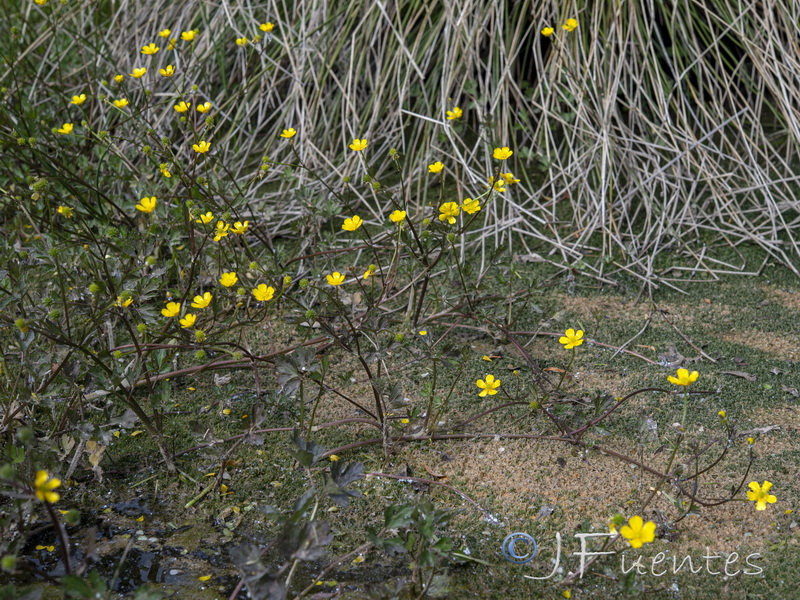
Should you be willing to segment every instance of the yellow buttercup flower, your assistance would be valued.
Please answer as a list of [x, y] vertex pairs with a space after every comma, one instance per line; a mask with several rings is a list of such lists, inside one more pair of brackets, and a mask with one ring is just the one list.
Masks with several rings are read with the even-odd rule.
[[164, 77], [171, 77], [175, 74], [175, 69], [173, 65], [169, 65], [165, 68], [163, 68], [159, 69], [159, 73]]
[[395, 223], [399, 223], [405, 220], [407, 215], [406, 216], [406, 211], [396, 210], [389, 215], [390, 220]]
[[345, 280], [345, 276], [338, 272], [334, 272], [326, 276], [326, 279], [329, 285], [336, 286], [341, 285]]
[[230, 228], [230, 224], [227, 224], [220, 220], [221, 221], [217, 221], [216, 225], [214, 241], [219, 242], [222, 238], [227, 236]]
[[133, 72], [131, 74], [132, 77], [136, 78], [140, 78], [145, 74], [147, 70], [145, 66], [140, 68], [134, 68]]
[[238, 279], [238, 275], [234, 272], [228, 272], [222, 274], [219, 281], [221, 285], [227, 287], [231, 287], [237, 283]]
[[122, 98], [113, 101], [114, 106], [121, 109], [122, 108], [126, 107], [128, 104], [128, 100], [124, 98]]
[[72, 207], [59, 205], [56, 210], [60, 214], [66, 218], [69, 219], [73, 217], [73, 211]]
[[447, 202], [442, 204], [439, 208], [441, 214], [439, 216], [439, 220], [443, 221], [447, 220], [448, 223], [452, 225], [456, 222], [456, 218], [460, 212], [458, 204], [455, 202]]
[[271, 300], [274, 296], [275, 291], [273, 287], [267, 285], [262, 283], [252, 290], [252, 293], [256, 300], [264, 302]]
[[456, 120], [460, 118], [463, 114], [462, 109], [457, 106], [454, 106], [451, 112], [450, 110], [446, 111], [446, 120]]
[[174, 50], [175, 47], [177, 43], [177, 38], [170, 38], [168, 42], [168, 46], [167, 49], [170, 50]]
[[489, 184], [495, 191], [500, 192], [505, 192], [506, 190], [505, 184], [505, 180], [500, 177], [495, 181], [495, 179], [492, 175], [488, 179]]
[[191, 31], [186, 31], [181, 33], [181, 39], [185, 41], [193, 41], [198, 32], [197, 30], [189, 30]]
[[160, 31], [158, 35], [163, 38], [168, 38], [171, 33], [171, 30], [169, 29], [165, 29], [161, 31]]
[[138, 210], [144, 213], [150, 213], [154, 211], [156, 207], [156, 197], [155, 196], [151, 197], [143, 197], [140, 201], [135, 207]]
[[280, 137], [284, 138], [289, 139], [296, 135], [297, 131], [293, 128], [288, 128], [290, 129], [284, 129], [280, 135]]
[[366, 148], [368, 144], [367, 139], [361, 139], [355, 138], [349, 146], [352, 150], [357, 152], [361, 151]]
[[48, 0], [34, 0], [35, 4], [42, 6], [46, 5]]
[[493, 395], [497, 394], [497, 389], [501, 383], [499, 379], [495, 379], [494, 375], [490, 374], [486, 374], [485, 379], [478, 379], [475, 384], [482, 390], [479, 394], [479, 397], [484, 397], [488, 395]]
[[621, 536], [625, 538], [633, 548], [639, 548], [645, 543], [651, 543], [655, 538], [655, 534], [656, 526], [654, 522], [650, 521], [645, 523], [641, 517], [637, 515], [630, 518], [627, 524], [621, 527], [619, 531]]
[[191, 304], [191, 308], [202, 309], [208, 307], [211, 302], [213, 298], [212, 294], [210, 292], [206, 292], [202, 295], [197, 295], [193, 298], [193, 302]]
[[165, 317], [170, 318], [175, 317], [179, 315], [181, 310], [181, 303], [177, 302], [168, 302], [165, 307], [161, 310], [161, 314]]
[[133, 301], [133, 297], [122, 298], [122, 296], [118, 296], [115, 302], [115, 306], [122, 308], [126, 308], [131, 305]]
[[495, 148], [493, 152], [493, 158], [500, 160], [505, 160], [509, 158], [513, 153], [508, 147], [503, 147], [501, 148]]
[[755, 481], [749, 483], [750, 492], [749, 490], [747, 493], [748, 500], [756, 502], [756, 510], [761, 511], [765, 510], [767, 503], [774, 503], [777, 501], [777, 497], [768, 493], [773, 484], [765, 480], [761, 486]]
[[57, 132], [63, 135], [68, 135], [69, 133], [70, 135], [73, 130], [74, 126], [72, 123], [64, 123], [61, 128], [57, 128]]
[[201, 113], [205, 113], [212, 109], [212, 103], [208, 101], [205, 102], [196, 106], [197, 111]]
[[86, 94], [81, 93], [83, 94], [78, 95], [74, 95], [71, 100], [71, 104], [75, 105], [79, 105], [83, 104], [86, 100]]
[[273, 29], [274, 28], [274, 24], [270, 22], [268, 22], [259, 25], [259, 29], [264, 32], [266, 33], [270, 33]]
[[178, 104], [174, 105], [174, 110], [179, 113], [183, 113], [188, 111], [191, 105], [191, 103], [187, 103], [184, 101], [180, 101]]
[[351, 218], [346, 218], [342, 226], [342, 229], [348, 231], [355, 231], [362, 225], [363, 221], [358, 215], [355, 215]]
[[686, 369], [681, 368], [677, 370], [676, 375], [678, 376], [668, 376], [668, 381], [676, 385], [682, 386], [686, 386], [690, 385], [696, 381], [699, 375], [697, 371], [690, 372]]
[[124, 75], [120, 74], [116, 75], [114, 77], [115, 82], [120, 83], [124, 80]]
[[61, 486], [61, 481], [56, 478], [51, 478], [46, 470], [39, 470], [36, 474], [34, 484], [34, 489], [36, 497], [40, 500], [50, 503], [54, 503], [58, 501], [60, 496], [57, 492], [51, 491]]
[[204, 214], [201, 214], [197, 220], [194, 222], [202, 224], [206, 224], [210, 223], [213, 219], [213, 214], [210, 210]]
[[238, 221], [234, 223], [231, 229], [232, 233], [241, 235], [245, 233], [249, 227], [249, 221], [245, 220], [243, 223]]
[[465, 198], [461, 206], [462, 210], [468, 214], [473, 214], [481, 210], [481, 207], [478, 199]]
[[574, 329], [570, 328], [565, 331], [565, 335], [559, 338], [559, 342], [564, 345], [565, 349], [571, 349], [581, 345], [583, 342], [584, 331], [580, 330], [575, 331]]
[[515, 184], [520, 182], [520, 179], [514, 177], [512, 171], [507, 173], [499, 173], [500, 178], [504, 180], [506, 184], [510, 185]]
[[142, 47], [141, 53], [147, 55], [153, 55], [157, 53], [157, 52], [161, 49], [154, 44], [155, 43], [151, 43], [148, 45]]
[[160, 166], [159, 170], [162, 175], [163, 176], [167, 178], [171, 178], [171, 173], [168, 168], [166, 164]]
[[205, 575], [203, 576], [198, 577], [199, 582], [200, 581], [204, 581], [203, 582], [210, 580], [212, 577], [212, 575]]
[[[45, 550], [48, 552], [52, 552], [56, 549], [54, 545], [38, 545], [34, 548], [37, 550]], [[59, 511], [63, 513], [62, 514], [67, 512], [69, 511]]]
[[429, 172], [435, 174], [439, 173], [443, 170], [444, 166], [441, 162], [437, 161], [429, 165], [428, 168]]
[[210, 147], [210, 143], [206, 141], [201, 141], [197, 144], [193, 144], [192, 148], [198, 153], [205, 153], [209, 151]]
[[555, 31], [553, 27], [544, 27], [541, 31], [541, 35], [547, 37], [551, 36], [554, 32]]
[[562, 27], [564, 30], [570, 32], [574, 30], [578, 27], [578, 22], [575, 18], [571, 18], [566, 20], [566, 22]]
[[239, 46], [245, 46], [248, 42], [247, 38], [245, 37], [241, 38], [236, 38], [235, 43]]
[[192, 327], [195, 323], [197, 318], [195, 314], [187, 313], [179, 322], [182, 328], [186, 329]]
[[365, 281], [367, 279], [375, 273], [377, 269], [377, 266], [371, 263], [364, 273], [362, 277]]

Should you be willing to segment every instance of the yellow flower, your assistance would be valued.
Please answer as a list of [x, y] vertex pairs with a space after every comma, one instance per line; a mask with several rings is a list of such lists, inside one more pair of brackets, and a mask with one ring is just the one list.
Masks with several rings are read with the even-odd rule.
[[198, 577], [198, 580], [203, 581], [207, 581], [211, 579], [212, 577], [212, 575], [206, 575]]
[[555, 32], [554, 28], [550, 27], [545, 27], [541, 30], [541, 34], [546, 37], [552, 36], [551, 35]]
[[234, 223], [232, 229], [231, 227], [231, 232], [235, 234], [239, 234], [241, 235], [245, 233], [249, 227], [249, 221], [245, 220], [243, 223], [238, 221]]
[[134, 68], [133, 72], [131, 74], [132, 77], [136, 78], [140, 78], [145, 74], [147, 70], [145, 66], [140, 68]]
[[441, 162], [437, 161], [429, 165], [428, 168], [429, 172], [434, 174], [439, 173], [443, 170], [444, 166]]
[[[38, 545], [34, 548], [37, 550], [45, 550], [48, 552], [52, 552], [55, 550], [55, 546], [51, 545], [46, 546], [42, 545]], [[68, 511], [60, 511], [60, 512], [64, 513]]]
[[73, 210], [71, 207], [58, 205], [60, 206], [57, 207], [57, 212], [66, 218], [69, 219], [73, 217]]
[[227, 287], [231, 287], [236, 284], [238, 280], [238, 275], [234, 272], [227, 272], [222, 274], [219, 281], [223, 286]]
[[239, 46], [245, 46], [248, 42], [247, 38], [245, 37], [241, 38], [236, 38], [235, 43]]
[[566, 20], [566, 22], [562, 27], [564, 30], [570, 32], [574, 30], [578, 27], [578, 22], [575, 18], [571, 18]]
[[507, 173], [500, 173], [499, 176], [504, 180], [506, 184], [510, 185], [515, 184], [520, 182], [520, 179], [514, 177], [512, 171]]
[[564, 348], [568, 350], [581, 345], [583, 342], [584, 331], [580, 330], [575, 331], [574, 329], [570, 328], [565, 331], [565, 335], [559, 338], [559, 342], [564, 345]]
[[332, 462], [336, 462], [336, 461], [340, 460], [340, 457], [337, 455], [333, 454], [329, 456], [329, 460]]
[[209, 111], [212, 107], [212, 103], [208, 101], [207, 101], [202, 104], [197, 105], [196, 107], [197, 111], [201, 113], [205, 113]]
[[490, 185], [495, 191], [500, 192], [506, 192], [505, 182], [502, 178], [498, 178], [495, 182], [495, 177], [491, 176], [487, 179]]
[[204, 214], [201, 214], [197, 220], [194, 222], [202, 224], [206, 224], [210, 223], [213, 219], [213, 214], [210, 210]]
[[748, 437], [747, 439], [747, 443], [752, 446], [755, 442], [755, 439], [752, 437]]
[[266, 302], [272, 299], [275, 291], [273, 287], [267, 285], [262, 283], [252, 290], [252, 293], [256, 300], [263, 302]]
[[34, 484], [35, 494], [38, 499], [50, 503], [54, 503], [58, 501], [60, 496], [57, 492], [51, 491], [61, 486], [61, 481], [56, 478], [51, 478], [46, 470], [39, 470], [36, 474]]
[[622, 526], [619, 531], [621, 536], [625, 538], [634, 549], [639, 548], [645, 543], [651, 543], [655, 538], [655, 534], [656, 526], [654, 522], [650, 521], [645, 523], [641, 517], [637, 515], [630, 518], [627, 524]]
[[191, 103], [187, 103], [184, 101], [180, 101], [178, 104], [174, 105], [174, 110], [179, 113], [183, 113], [189, 110]]
[[406, 211], [396, 210], [389, 215], [390, 220], [395, 223], [399, 223], [405, 220], [407, 215], [406, 216]]
[[465, 198], [461, 206], [462, 210], [468, 214], [473, 214], [481, 210], [481, 207], [478, 199]]
[[719, 412], [718, 410], [718, 416], [721, 418], [719, 419], [725, 420], [727, 416], [726, 411], [724, 410], [720, 410]]
[[114, 77], [115, 82], [120, 83], [124, 80], [124, 75], [120, 74], [116, 75]]
[[185, 41], [193, 41], [195, 37], [198, 32], [197, 30], [189, 30], [191, 31], [186, 31], [181, 33], [181, 39]]
[[165, 68], [163, 68], [159, 69], [159, 73], [164, 77], [170, 77], [175, 73], [175, 69], [173, 65], [169, 65]]
[[74, 95], [71, 100], [71, 104], [76, 105], [80, 105], [84, 103], [86, 99], [86, 94], [81, 93], [83, 94], [78, 95]]
[[165, 307], [161, 311], [161, 313], [164, 317], [171, 318], [179, 315], [181, 310], [181, 303], [177, 302], [168, 302]]
[[456, 222], [456, 218], [460, 212], [457, 202], [446, 202], [441, 205], [439, 209], [441, 214], [439, 216], [439, 220], [443, 221], [447, 220], [448, 223], [452, 225]]
[[571, 590], [564, 590], [562, 593], [562, 597], [568, 600], [571, 599], [572, 595]]
[[47, 1], [48, 0], [34, 0], [35, 4], [42, 6], [46, 5]]
[[199, 144], [193, 144], [193, 148], [197, 153], [201, 153], [201, 154], [209, 151], [210, 147], [210, 143], [205, 141], [200, 141]]
[[154, 211], [156, 207], [156, 197], [155, 196], [151, 197], [143, 197], [140, 201], [135, 207], [138, 210], [144, 213], [150, 213]]
[[361, 151], [366, 148], [368, 144], [367, 139], [361, 139], [355, 138], [349, 146], [352, 150], [357, 152]]
[[194, 326], [196, 319], [196, 315], [191, 313], [187, 313], [179, 322], [180, 322], [181, 327], [185, 329]]
[[686, 386], [690, 385], [697, 380], [699, 374], [696, 370], [690, 373], [687, 369], [682, 368], [677, 370], [676, 375], [678, 376], [668, 376], [668, 381], [676, 385], [682, 386]]
[[279, 136], [284, 138], [289, 139], [296, 135], [296, 131], [293, 127], [288, 129], [284, 129], [280, 135]]
[[159, 167], [160, 172], [164, 177], [169, 178], [171, 177], [171, 173], [168, 168], [165, 164]]
[[70, 134], [73, 130], [74, 126], [72, 123], [64, 123], [61, 128], [57, 129], [57, 132], [61, 134], [66, 135]]
[[175, 47], [177, 43], [177, 38], [171, 38], [169, 40], [167, 49], [170, 50], [174, 50]]
[[148, 45], [142, 47], [141, 53], [147, 55], [153, 55], [161, 49], [154, 44], [155, 43], [151, 43]]
[[456, 106], [450, 111], [446, 111], [446, 120], [456, 120], [460, 118], [463, 114], [462, 109]]
[[128, 100], [124, 98], [120, 98], [122, 99], [114, 100], [113, 102], [114, 106], [121, 109], [122, 108], [126, 107], [128, 104]]
[[216, 226], [214, 241], [219, 242], [222, 238], [227, 236], [230, 228], [230, 224], [227, 224], [220, 220], [221, 221], [217, 221]]
[[326, 279], [329, 285], [336, 286], [341, 285], [345, 280], [345, 276], [338, 272], [334, 272], [326, 276]]
[[765, 510], [767, 503], [774, 503], [777, 501], [777, 497], [768, 493], [772, 486], [771, 482], [765, 480], [761, 486], [755, 481], [749, 483], [749, 487], [751, 491], [747, 492], [748, 500], [756, 502], [756, 510], [761, 511]]
[[369, 266], [364, 273], [362, 277], [365, 281], [367, 279], [374, 274], [377, 268], [375, 264], [370, 264]]
[[358, 215], [355, 215], [351, 218], [346, 218], [342, 226], [342, 229], [348, 231], [355, 231], [362, 225], [363, 221]]
[[120, 308], [127, 308], [133, 302], [133, 298], [129, 296], [128, 298], [124, 299], [120, 296], [117, 296], [116, 303], [115, 301], [115, 306], [116, 306]]
[[479, 393], [479, 397], [484, 397], [488, 395], [493, 395], [497, 394], [497, 389], [500, 385], [500, 380], [495, 378], [493, 374], [487, 374], [485, 377], [485, 381], [479, 378], [476, 382], [477, 387], [481, 388], [482, 391]]
[[165, 29], [161, 31], [160, 31], [158, 35], [163, 38], [168, 38], [171, 33], [171, 30], [169, 29]]
[[428, 332], [426, 331], [428, 330], [421, 330], [418, 332], [420, 336], [426, 336]]
[[501, 148], [495, 148], [493, 152], [493, 158], [500, 160], [505, 160], [509, 158], [513, 153], [508, 147], [503, 147]]
[[210, 292], [205, 292], [202, 296], [198, 295], [195, 296], [191, 304], [192, 308], [201, 309], [208, 307], [211, 302], [213, 297]]
[[266, 33], [270, 33], [273, 29], [274, 28], [274, 24], [270, 22], [268, 22], [259, 25], [259, 29], [264, 32]]

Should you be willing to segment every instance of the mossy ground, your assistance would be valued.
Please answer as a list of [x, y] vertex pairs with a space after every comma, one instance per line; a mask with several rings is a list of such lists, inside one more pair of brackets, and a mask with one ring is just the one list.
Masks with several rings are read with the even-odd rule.
[[[720, 467], [703, 477], [697, 493], [706, 499], [720, 498], [741, 481], [748, 462], [747, 435], [755, 438], [755, 458], [744, 482], [771, 480], [779, 502], [758, 513], [740, 490], [737, 501], [699, 509], [675, 525], [675, 509], [662, 494], [642, 514], [659, 525], [657, 540], [638, 551], [624, 550], [628, 564], [638, 555], [692, 556], [696, 565], [705, 553], [740, 553], [739, 568], [748, 554], [759, 553], [763, 574], [729, 577], [707, 573], [624, 577], [617, 554], [595, 563], [582, 579], [563, 584], [566, 573], [577, 568], [575, 533], [604, 531], [615, 512], [631, 516], [658, 480], [642, 470], [596, 450], [584, 451], [562, 442], [503, 438], [503, 432], [554, 433], [546, 419], [524, 406], [496, 412], [469, 425], [467, 431], [498, 435], [493, 437], [363, 447], [342, 454], [342, 459], [363, 461], [366, 472], [400, 473], [443, 482], [469, 496], [499, 522], [487, 521], [483, 512], [446, 487], [369, 476], [355, 485], [363, 495], [346, 508], [323, 506], [335, 537], [328, 556], [338, 556], [365, 542], [367, 527], [380, 524], [385, 505], [428, 497], [437, 505], [460, 511], [448, 532], [457, 547], [491, 564], [451, 565], [450, 597], [498, 598], [525, 597], [557, 598], [568, 588], [574, 598], [603, 598], [642, 593], [654, 598], [720, 598], [791, 597], [798, 584], [798, 536], [795, 509], [800, 504], [798, 391], [800, 384], [800, 283], [780, 268], [770, 268], [759, 278], [730, 277], [718, 282], [687, 284], [687, 295], [668, 290], [655, 292], [654, 301], [633, 303], [636, 293], [598, 287], [591, 279], [568, 281], [529, 264], [524, 275], [553, 284], [536, 289], [523, 312], [514, 313], [514, 330], [560, 332], [568, 327], [583, 328], [589, 339], [619, 347], [646, 327], [627, 348], [659, 363], [659, 356], [677, 350], [701, 376], [694, 388], [714, 393], [690, 395], [686, 437], [701, 444], [726, 437], [717, 411], [724, 409], [739, 433]], [[151, 439], [127, 430], [106, 450], [104, 482], [93, 481], [86, 473], [63, 494], [63, 506], [81, 508], [85, 524], [73, 532], [79, 538], [95, 525], [100, 567], [112, 574], [127, 546], [126, 590], [148, 580], [183, 597], [227, 597], [238, 578], [226, 552], [229, 544], [242, 541], [268, 542], [272, 531], [258, 509], [267, 504], [287, 509], [305, 489], [306, 478], [288, 453], [288, 432], [265, 433], [262, 444], [243, 444], [227, 457], [232, 442], [224, 442], [180, 456], [178, 477], [167, 477]], [[256, 402], [263, 402], [268, 416], [262, 427], [290, 427], [298, 420], [296, 407], [269, 399], [275, 376], [269, 368], [260, 370], [258, 387], [251, 369], [231, 372], [229, 381], [212, 372], [170, 381], [167, 435], [175, 451], [245, 432]], [[636, 458], [657, 469], [665, 467], [675, 434], [670, 425], [681, 418], [683, 399], [670, 393], [647, 393], [632, 398], [590, 435], [600, 445]], [[471, 356], [457, 382], [446, 420], [448, 425], [500, 403], [501, 396], [478, 399], [474, 379], [493, 372], [513, 396], [532, 375], [509, 340], [470, 329], [454, 329], [450, 334]], [[671, 388], [665, 377], [675, 370], [589, 343], [580, 347], [567, 382], [566, 412], [602, 393], [616, 398], [641, 387]], [[372, 550], [360, 564], [348, 562], [326, 575], [345, 597], [360, 597], [367, 584], [409, 574], [407, 560], [385, 558]], [[541, 543], [541, 553], [530, 565], [516, 566], [504, 560], [499, 550], [505, 535], [525, 530]], [[564, 369], [570, 356], [551, 336], [517, 336], [543, 368]], [[291, 329], [277, 320], [247, 335], [254, 350], [264, 353], [297, 341]], [[410, 404], [425, 406], [421, 385], [432, 376], [425, 361], [409, 361], [397, 374]], [[318, 430], [315, 441], [330, 449], [377, 435], [368, 425], [356, 424]], [[326, 394], [316, 413], [317, 424], [358, 415], [351, 405]], [[212, 491], [188, 509], [184, 507], [206, 487], [225, 456], [228, 460], [227, 495]], [[523, 577], [550, 573], [556, 531], [563, 537], [561, 568], [550, 581], [534, 581]], [[347, 394], [369, 404], [369, 389], [355, 369]], [[339, 374], [355, 368], [343, 354], [332, 353]], [[298, 572], [295, 582], [303, 588], [319, 564]], [[136, 567], [143, 553], [158, 557], [158, 566]], [[439, 374], [440, 385], [448, 389], [455, 369]], [[705, 466], [720, 449], [719, 444], [698, 462]], [[703, 358], [683, 336], [717, 362]], [[433, 326], [427, 334], [434, 338], [445, 331]], [[618, 541], [613, 549], [622, 552], [627, 546]], [[256, 400], [259, 386], [266, 400]]]

